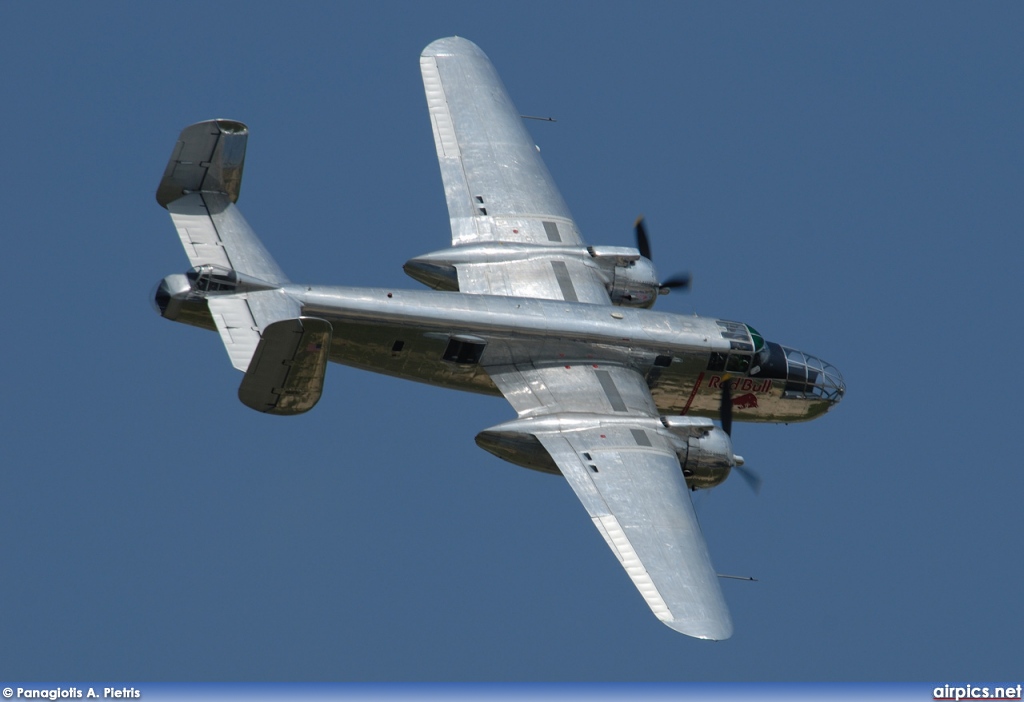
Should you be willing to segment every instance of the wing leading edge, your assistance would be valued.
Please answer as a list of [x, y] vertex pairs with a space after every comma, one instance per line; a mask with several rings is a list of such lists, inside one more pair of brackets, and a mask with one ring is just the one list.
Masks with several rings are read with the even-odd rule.
[[586, 509], [593, 522], [657, 618], [676, 631], [702, 639], [722, 640], [732, 636], [731, 619], [671, 441], [665, 434], [642, 376], [624, 367], [582, 365], [569, 368], [491, 368], [491, 377], [521, 417], [491, 430], [500, 433], [517, 432], [531, 435], [542, 445]]

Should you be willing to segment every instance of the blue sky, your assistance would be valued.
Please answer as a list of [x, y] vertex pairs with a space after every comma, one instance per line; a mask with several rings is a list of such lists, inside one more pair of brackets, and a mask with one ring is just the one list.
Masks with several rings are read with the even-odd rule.
[[[3, 440], [0, 454], [0, 678], [168, 680], [1001, 680], [1021, 675], [1024, 479], [1019, 456], [1024, 156], [1024, 7], [1018, 3], [514, 3], [67, 3], [52, 5], [0, 2], [5, 267]], [[698, 512], [719, 571], [758, 576], [759, 583], [723, 582], [737, 629], [733, 639], [712, 645], [681, 636], [656, 622], [562, 480], [503, 463], [474, 446], [476, 432], [514, 416], [502, 399], [460, 394], [332, 366], [321, 404], [302, 418], [263, 417], [237, 402], [238, 375], [214, 334], [164, 321], [150, 309], [149, 292], [162, 276], [188, 267], [169, 219], [152, 196], [178, 132], [192, 122], [215, 117], [241, 119], [251, 130], [240, 208], [293, 281], [415, 288], [400, 268], [406, 259], [448, 245], [448, 222], [418, 69], [418, 54], [433, 38], [466, 35], [490, 54], [520, 111], [559, 119], [528, 125], [589, 244], [630, 245], [636, 214], [645, 213], [659, 269], [693, 271], [694, 290], [659, 300], [659, 309], [742, 320], [777, 341], [820, 355], [844, 372], [848, 396], [832, 414], [806, 425], [734, 427], [737, 449], [766, 481], [757, 497], [738, 479], [698, 498]]]

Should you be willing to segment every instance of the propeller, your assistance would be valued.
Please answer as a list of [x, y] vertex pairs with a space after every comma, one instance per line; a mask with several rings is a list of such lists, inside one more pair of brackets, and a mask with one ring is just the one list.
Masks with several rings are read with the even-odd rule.
[[[649, 260], [653, 261], [649, 237], [647, 233], [643, 214], [637, 218], [634, 226], [638, 250], [641, 255]], [[659, 284], [659, 294], [667, 294], [673, 289], [687, 289], [691, 286], [692, 277], [688, 272], [683, 272], [671, 276]]]
[[[721, 380], [720, 420], [722, 429], [731, 439], [733, 403], [732, 404], [731, 377], [726, 373]], [[738, 473], [755, 493], [759, 494], [763, 481], [759, 475], [744, 465], [742, 457], [734, 455], [735, 463], [734, 467]]]

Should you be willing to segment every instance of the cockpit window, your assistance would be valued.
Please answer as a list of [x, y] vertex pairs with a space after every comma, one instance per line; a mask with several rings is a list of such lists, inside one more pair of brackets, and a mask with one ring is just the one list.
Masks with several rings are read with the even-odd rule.
[[729, 357], [726, 367], [727, 372], [746, 373], [750, 366], [750, 355], [732, 353]]
[[708, 371], [725, 371], [746, 374], [751, 366], [751, 358], [750, 353], [759, 351], [764, 348], [764, 340], [758, 333], [745, 324], [723, 320], [716, 320], [723, 338], [729, 341], [731, 353], [711, 352], [709, 360]]
[[731, 349], [745, 351], [749, 352], [754, 350], [754, 346], [752, 342], [750, 333], [746, 325], [737, 322], [733, 322], [722, 320], [716, 320], [716, 322], [721, 328], [721, 334], [723, 338], [729, 340]]

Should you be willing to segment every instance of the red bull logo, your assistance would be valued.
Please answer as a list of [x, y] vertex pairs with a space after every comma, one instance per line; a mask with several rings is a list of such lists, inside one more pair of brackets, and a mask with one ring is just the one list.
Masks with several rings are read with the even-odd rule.
[[738, 409], [749, 409], [758, 407], [758, 401], [756, 396], [752, 393], [748, 393], [736, 397], [732, 399], [733, 406]]
[[[771, 393], [774, 383], [769, 379], [737, 378], [733, 379], [726, 375], [726, 379], [731, 381], [731, 390], [739, 394], [732, 399], [733, 407], [742, 410], [755, 409], [759, 407], [757, 394]], [[682, 416], [687, 414], [699, 391], [703, 389], [705, 393], [716, 390], [720, 391], [722, 385], [723, 375], [712, 375], [704, 386], [705, 373], [701, 373], [698, 377], [697, 381], [680, 413]]]
[[[737, 378], [732, 381], [732, 391], [738, 393], [756, 393], [760, 394], [770, 392], [772, 388], [772, 380], [768, 379], [763, 380], [748, 378]], [[715, 375], [710, 378], [707, 385], [708, 389], [716, 389], [721, 387], [722, 376]], [[734, 399], [734, 405], [740, 398], [738, 397]]]

